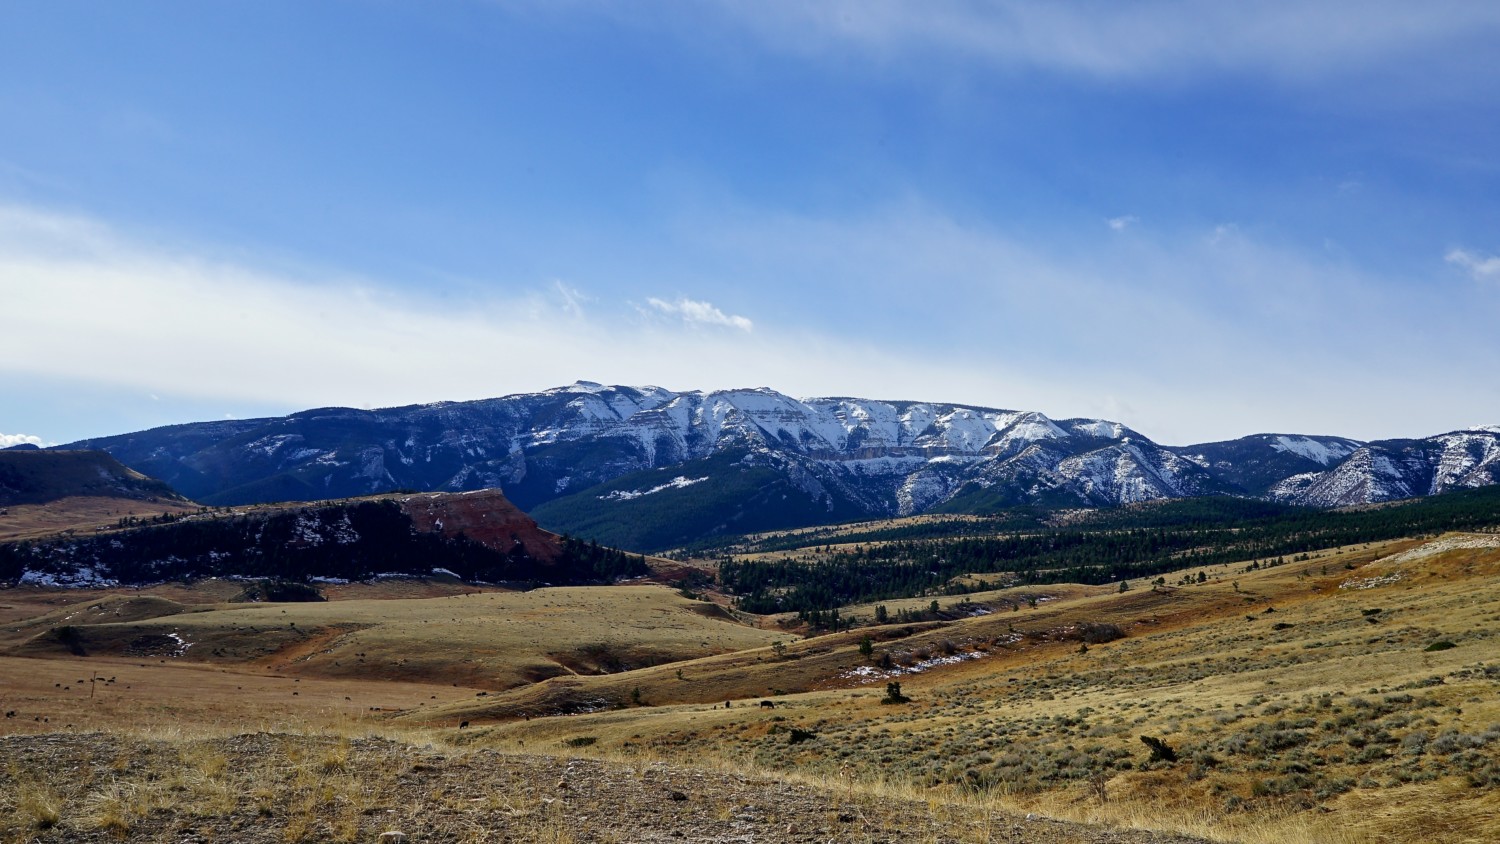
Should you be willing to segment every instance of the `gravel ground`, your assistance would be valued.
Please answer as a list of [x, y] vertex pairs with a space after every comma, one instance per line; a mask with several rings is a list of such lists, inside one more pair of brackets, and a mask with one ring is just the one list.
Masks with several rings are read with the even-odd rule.
[[152, 741], [98, 734], [54, 734], [0, 737], [0, 836], [7, 842], [218, 842], [377, 841], [384, 832], [404, 833], [393, 842], [631, 842], [744, 842], [885, 842], [1079, 844], [1201, 844], [1203, 840], [1135, 830], [1111, 830], [1038, 818], [960, 809], [939, 803], [885, 798], [839, 787], [819, 788], [760, 776], [707, 771], [657, 762], [629, 762], [503, 753], [482, 748], [454, 752], [374, 738], [352, 739], [258, 733], [219, 739]]

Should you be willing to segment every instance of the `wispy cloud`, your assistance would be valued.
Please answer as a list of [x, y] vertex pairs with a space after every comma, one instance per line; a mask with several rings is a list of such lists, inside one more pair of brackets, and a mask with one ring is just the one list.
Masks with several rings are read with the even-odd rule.
[[1252, 3], [1224, 3], [1215, 1], [1151, 0], [1128, 3], [1065, 3], [1036, 0], [833, 0], [817, 3], [720, 1], [720, 7], [772, 43], [801, 51], [817, 51], [836, 44], [881, 54], [934, 51], [975, 57], [1002, 65], [1046, 67], [1108, 77], [1153, 75], [1195, 68], [1235, 69], [1281, 76], [1309, 76], [1400, 57], [1412, 50], [1500, 29], [1500, 5], [1452, 0], [1413, 4], [1399, 0], [1366, 0], [1354, 7], [1341, 0], [1268, 0]]
[[1032, 394], [1024, 375], [1011, 376], [1000, 366], [942, 368], [937, 362], [888, 350], [868, 339], [807, 330], [766, 331], [707, 302], [684, 298], [648, 306], [655, 318], [644, 321], [628, 302], [597, 301], [584, 310], [585, 288], [543, 282], [505, 295], [474, 295], [456, 306], [366, 280], [291, 278], [258, 268], [206, 258], [195, 252], [147, 245], [97, 221], [15, 206], [0, 208], [0, 374], [161, 398], [200, 407], [218, 403], [290, 410], [329, 405], [368, 407], [480, 398], [551, 387], [585, 378], [608, 383], [655, 384], [681, 389], [769, 386], [797, 395], [844, 394], [928, 398], [964, 395]]
[[563, 311], [574, 317], [584, 317], [583, 305], [593, 299], [577, 288], [567, 284], [560, 280], [554, 280], [552, 284], [553, 290], [560, 301]]
[[1500, 256], [1481, 256], [1463, 249], [1453, 249], [1444, 257], [1447, 262], [1462, 268], [1470, 273], [1476, 280], [1495, 280], [1500, 281]]
[[[540, 282], [505, 295], [470, 294], [462, 303], [409, 294], [371, 280], [297, 278], [142, 243], [95, 222], [19, 208], [0, 209], [0, 375], [147, 394], [200, 407], [292, 410], [334, 404], [360, 407], [481, 398], [588, 380], [683, 389], [765, 385], [792, 394], [943, 400], [1119, 420], [1162, 442], [1187, 443], [1267, 431], [1333, 433], [1364, 438], [1423, 435], [1453, 428], [1455, 413], [1466, 419], [1500, 417], [1500, 393], [1482, 388], [1500, 353], [1472, 342], [1498, 315], [1487, 285], [1456, 313], [1450, 303], [1464, 285], [1415, 302], [1377, 277], [1328, 257], [1264, 243], [1241, 229], [1152, 231], [1124, 239], [1096, 230], [1089, 240], [1049, 248], [919, 206], [901, 206], [851, 219], [744, 213], [696, 222], [694, 248], [726, 266], [725, 283], [764, 292], [766, 303], [798, 302], [772, 325], [757, 325], [710, 302], [689, 298], [582, 302], [589, 287]], [[1442, 318], [1454, 329], [1417, 349], [1370, 339], [1402, 335], [1416, 321]], [[1377, 419], [1362, 410], [1373, 397], [1399, 393], [1407, 400]]]
[[0, 448], [7, 448], [18, 445], [27, 444], [42, 446], [46, 443], [38, 436], [26, 434], [8, 434], [0, 433]]
[[693, 325], [725, 326], [749, 333], [754, 329], [751, 319], [737, 315], [728, 315], [710, 303], [686, 298], [679, 298], [674, 301], [666, 301], [652, 296], [648, 301], [649, 306], [662, 314], [679, 318], [685, 323]]
[[1139, 222], [1139, 218], [1134, 215], [1125, 215], [1111, 218], [1106, 221], [1109, 228], [1115, 231], [1122, 231], [1131, 226]]
[[[913, 202], [843, 218], [748, 214], [726, 221], [695, 220], [712, 238], [726, 264], [745, 268], [732, 281], [746, 288], [776, 286], [777, 294], [800, 304], [781, 319], [816, 319], [876, 339], [893, 352], [910, 351], [952, 373], [970, 373], [992, 366], [1008, 388], [997, 395], [966, 388], [971, 402], [1104, 418], [1126, 405], [1138, 416], [1120, 420], [1155, 438], [1180, 443], [1282, 430], [1372, 438], [1424, 435], [1455, 424], [1442, 391], [1458, 390], [1467, 406], [1464, 418], [1500, 414], [1500, 391], [1461, 388], [1500, 362], [1500, 348], [1474, 348], [1472, 337], [1499, 314], [1496, 298], [1455, 287], [1413, 301], [1403, 277], [1387, 277], [1336, 254], [1269, 240], [1255, 228], [1228, 223], [1212, 227], [1153, 227], [1136, 237], [1114, 237], [1108, 228], [1049, 244]], [[1415, 320], [1453, 320], [1454, 331], [1414, 353], [1410, 348], [1370, 340], [1403, 334]], [[1425, 397], [1377, 420], [1357, 411], [1374, 396], [1416, 392]], [[1467, 297], [1462, 314], [1453, 315], [1453, 297]]]

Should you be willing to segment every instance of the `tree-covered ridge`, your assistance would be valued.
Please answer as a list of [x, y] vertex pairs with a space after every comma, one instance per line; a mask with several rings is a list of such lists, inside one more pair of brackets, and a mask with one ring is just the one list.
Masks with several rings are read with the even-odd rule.
[[1076, 510], [1021, 506], [973, 516], [937, 516], [880, 523], [862, 522], [755, 536], [715, 537], [684, 546], [681, 551], [717, 556], [740, 553], [773, 553], [817, 546], [967, 537], [990, 537], [997, 534], [1030, 533], [1064, 524], [1090, 528], [1126, 527], [1133, 528], [1239, 523], [1246, 520], [1306, 512], [1305, 508], [1254, 499], [1224, 496], [1198, 498], [1170, 499], [1112, 508]]
[[951, 581], [963, 574], [1005, 573], [1024, 584], [1071, 582], [1096, 584], [1152, 576], [1180, 568], [1302, 553], [1322, 548], [1456, 530], [1494, 529], [1500, 522], [1500, 489], [1482, 489], [1448, 494], [1398, 505], [1341, 511], [1308, 510], [1232, 499], [1202, 499], [1136, 511], [1116, 510], [1087, 516], [1079, 526], [1041, 529], [986, 538], [910, 539], [832, 550], [814, 563], [790, 559], [749, 562], [727, 558], [720, 564], [722, 586], [739, 596], [740, 607], [750, 612], [821, 611], [848, 604], [930, 594], [962, 594], [979, 588]]
[[365, 580], [381, 574], [427, 575], [440, 568], [466, 580], [566, 583], [600, 582], [647, 571], [642, 557], [566, 540], [559, 560], [544, 566], [518, 541], [503, 552], [463, 536], [451, 537], [418, 530], [394, 500], [377, 500], [311, 506], [306, 508], [214, 518], [191, 518], [88, 537], [0, 545], [0, 580], [72, 583], [94, 581], [141, 583], [210, 577], [247, 577], [304, 580], [314, 577]]

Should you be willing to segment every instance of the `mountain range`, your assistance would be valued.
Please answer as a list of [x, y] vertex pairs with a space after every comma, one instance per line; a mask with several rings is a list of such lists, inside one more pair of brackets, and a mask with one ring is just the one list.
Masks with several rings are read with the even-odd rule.
[[1010, 506], [1103, 507], [1169, 498], [1226, 494], [1322, 508], [1373, 503], [1493, 484], [1500, 480], [1500, 427], [1468, 429], [1424, 438], [1365, 442], [1334, 436], [1259, 434], [1225, 442], [1164, 446], [1119, 423], [1097, 419], [1051, 419], [1041, 413], [942, 403], [836, 398], [796, 399], [765, 388], [698, 392], [582, 383], [503, 398], [370, 410], [325, 407], [280, 417], [185, 424], [73, 443], [61, 448], [101, 450], [207, 505], [353, 497], [397, 490], [460, 491], [497, 487], [546, 527], [642, 551], [670, 547], [701, 536], [784, 528], [852, 519], [937, 512], [982, 512]]

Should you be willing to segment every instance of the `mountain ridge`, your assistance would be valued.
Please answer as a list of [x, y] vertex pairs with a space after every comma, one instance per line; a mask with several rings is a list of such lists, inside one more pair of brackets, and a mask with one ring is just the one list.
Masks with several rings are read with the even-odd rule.
[[691, 534], [647, 529], [650, 519], [676, 519], [708, 534], [772, 529], [844, 519], [1025, 505], [1106, 507], [1140, 501], [1214, 494], [1247, 496], [1309, 506], [1336, 508], [1500, 482], [1500, 431], [1478, 427], [1420, 439], [1364, 441], [1335, 436], [1272, 433], [1186, 446], [1162, 446], [1120, 422], [1085, 418], [1053, 419], [1038, 411], [991, 408], [968, 404], [840, 397], [793, 398], [766, 387], [687, 392], [582, 382], [549, 390], [464, 402], [439, 402], [376, 410], [319, 407], [281, 417], [190, 423], [67, 445], [99, 449], [207, 504], [365, 496], [400, 488], [448, 492], [496, 487], [550, 529], [589, 535], [637, 549], [667, 547]]

